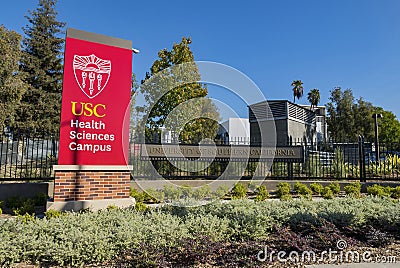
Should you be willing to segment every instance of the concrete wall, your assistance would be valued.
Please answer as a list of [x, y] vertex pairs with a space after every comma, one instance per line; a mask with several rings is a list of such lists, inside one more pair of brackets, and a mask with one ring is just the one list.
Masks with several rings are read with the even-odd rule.
[[11, 197], [18, 196], [20, 196], [28, 198], [32, 198], [36, 196], [37, 194], [41, 193], [52, 194], [52, 189], [47, 182], [42, 182], [44, 183], [1, 183], [0, 186], [0, 200], [4, 201]]

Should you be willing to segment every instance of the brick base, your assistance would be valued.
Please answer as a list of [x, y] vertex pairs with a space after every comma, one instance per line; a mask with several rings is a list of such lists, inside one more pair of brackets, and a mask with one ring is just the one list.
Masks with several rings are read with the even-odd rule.
[[54, 194], [54, 202], [77, 201], [93, 200], [118, 199], [129, 198], [130, 190], [130, 171], [55, 171]]

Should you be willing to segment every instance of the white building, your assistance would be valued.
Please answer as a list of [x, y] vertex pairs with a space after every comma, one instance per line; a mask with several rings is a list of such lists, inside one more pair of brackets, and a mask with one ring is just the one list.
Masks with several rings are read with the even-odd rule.
[[236, 145], [246, 145], [250, 144], [250, 126], [249, 119], [245, 118], [229, 118], [228, 120], [220, 124], [220, 128], [218, 132], [218, 136], [226, 143]]
[[326, 141], [328, 138], [327, 132], [326, 113], [326, 106], [318, 106], [311, 108], [310, 105], [300, 105], [307, 109], [311, 110], [315, 113], [316, 117], [316, 129], [317, 141]]

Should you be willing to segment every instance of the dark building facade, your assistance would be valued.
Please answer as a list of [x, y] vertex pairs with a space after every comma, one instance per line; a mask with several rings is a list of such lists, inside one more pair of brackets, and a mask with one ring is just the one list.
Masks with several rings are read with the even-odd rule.
[[[252, 140], [259, 140], [265, 143], [274, 143], [274, 138], [277, 145], [289, 145], [291, 141], [296, 142], [300, 141], [315, 142], [326, 136], [325, 107], [321, 106], [311, 109], [310, 106], [304, 106], [298, 105], [286, 100], [269, 100], [250, 105], [249, 108], [250, 135]], [[275, 138], [272, 132], [275, 127]]]

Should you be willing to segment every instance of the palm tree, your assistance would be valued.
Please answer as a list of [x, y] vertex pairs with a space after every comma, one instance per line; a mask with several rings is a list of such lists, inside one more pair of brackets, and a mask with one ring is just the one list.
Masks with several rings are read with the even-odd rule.
[[319, 105], [320, 99], [320, 93], [318, 89], [314, 88], [308, 94], [307, 98], [311, 105], [311, 110], [314, 106], [314, 108]]
[[293, 89], [294, 103], [295, 103], [296, 96], [298, 100], [299, 99], [303, 96], [303, 82], [300, 80], [295, 80], [291, 83], [291, 87], [292, 85], [293, 87], [292, 91]]

